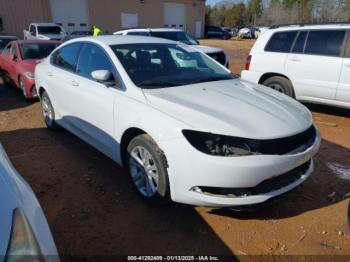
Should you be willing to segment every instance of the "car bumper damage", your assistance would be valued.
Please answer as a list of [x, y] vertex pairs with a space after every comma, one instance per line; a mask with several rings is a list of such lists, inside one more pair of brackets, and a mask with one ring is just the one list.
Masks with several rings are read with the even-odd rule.
[[[193, 205], [213, 207], [227, 207], [251, 205], [262, 203], [272, 198], [285, 193], [295, 188], [301, 184], [310, 176], [314, 169], [314, 163], [312, 159], [319, 149], [321, 142], [320, 134], [317, 130], [312, 144], [301, 150], [294, 150], [290, 153], [278, 155], [260, 155], [229, 157], [214, 156], [200, 153], [193, 147], [188, 142], [185, 138], [171, 140], [159, 144], [166, 154], [169, 165], [168, 171], [171, 182], [171, 194], [174, 201]], [[177, 152], [182, 149], [183, 154], [179, 155], [172, 152]]]

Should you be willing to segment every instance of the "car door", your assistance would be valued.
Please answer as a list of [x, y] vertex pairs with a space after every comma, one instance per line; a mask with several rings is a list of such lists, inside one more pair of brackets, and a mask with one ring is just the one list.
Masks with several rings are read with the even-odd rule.
[[103, 48], [95, 44], [90, 43], [86, 43], [82, 46], [77, 65], [77, 74], [74, 80], [77, 83], [72, 92], [70, 92], [71, 98], [75, 102], [75, 106], [73, 110], [74, 117], [76, 118], [75, 123], [78, 123], [78, 127], [82, 133], [85, 139], [98, 149], [111, 157], [116, 156], [115, 151], [118, 148], [114, 138], [114, 101], [118, 91], [115, 86], [111, 86], [106, 83], [99, 82], [93, 79], [92, 72], [99, 70], [108, 70], [111, 74], [111, 78], [109, 83], [114, 82], [117, 77], [117, 73], [113, 64], [108, 55]]
[[337, 91], [336, 100], [340, 101], [341, 102], [350, 103], [350, 33], [348, 33], [347, 41], [345, 49], [345, 52], [342, 64], [341, 74], [340, 76], [339, 83]]
[[14, 83], [17, 83], [17, 72], [18, 60], [19, 62], [17, 47], [15, 43], [12, 43], [11, 47], [9, 60], [8, 67], [8, 71], [11, 78]]
[[46, 72], [45, 71], [47, 81], [45, 82], [49, 83], [50, 87], [48, 90], [51, 101], [55, 110], [57, 120], [63, 122], [67, 125], [74, 125], [74, 123], [68, 122], [71, 120], [77, 105], [77, 101], [71, 97], [75, 90], [77, 83], [74, 81], [76, 77], [75, 73], [77, 61], [82, 44], [80, 42], [66, 45], [59, 49], [54, 52], [50, 58], [50, 66], [48, 66]]
[[288, 76], [292, 80], [297, 97], [300, 98], [323, 99], [334, 100], [336, 95], [337, 88], [342, 66], [342, 61], [341, 54], [346, 33], [346, 30], [311, 30], [309, 31], [300, 31], [290, 54], [288, 55], [285, 67], [286, 72]]

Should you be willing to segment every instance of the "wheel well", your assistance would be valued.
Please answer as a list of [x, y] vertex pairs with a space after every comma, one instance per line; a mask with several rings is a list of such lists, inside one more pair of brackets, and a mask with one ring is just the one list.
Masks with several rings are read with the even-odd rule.
[[44, 91], [45, 93], [45, 89], [42, 87], [40, 87], [39, 90], [38, 94], [40, 98], [41, 98], [41, 97], [43, 93]]
[[266, 74], [262, 75], [258, 83], [261, 84], [265, 83], [263, 82], [270, 78], [276, 76], [282, 77], [288, 79], [290, 82], [290, 80], [287, 76], [277, 73], [264, 73]]
[[121, 158], [124, 165], [126, 165], [126, 156], [127, 148], [131, 140], [137, 136], [144, 134], [146, 134], [146, 132], [141, 129], [137, 128], [128, 128], [124, 133], [121, 139], [121, 143], [120, 148]]

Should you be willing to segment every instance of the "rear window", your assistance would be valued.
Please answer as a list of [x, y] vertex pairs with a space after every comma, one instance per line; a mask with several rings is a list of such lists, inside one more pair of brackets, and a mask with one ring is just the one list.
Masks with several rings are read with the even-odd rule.
[[293, 43], [297, 33], [297, 31], [290, 31], [288, 32], [279, 32], [274, 34], [269, 41], [265, 48], [265, 51], [272, 52], [290, 52]]
[[294, 46], [292, 50], [293, 53], [303, 53], [305, 44], [306, 37], [308, 32], [306, 31], [301, 31], [298, 35], [298, 36], [295, 42]]
[[340, 56], [344, 39], [346, 32], [345, 30], [321, 30], [319, 31], [310, 31], [308, 37], [304, 53], [309, 54], [317, 55], [336, 56]]
[[22, 57], [23, 60], [34, 59], [42, 59], [48, 56], [57, 46], [57, 44], [49, 43], [51, 44], [46, 44], [42, 43], [44, 44], [20, 44], [20, 50]]
[[58, 26], [38, 26], [37, 29], [39, 34], [60, 34], [62, 31], [62, 29]]

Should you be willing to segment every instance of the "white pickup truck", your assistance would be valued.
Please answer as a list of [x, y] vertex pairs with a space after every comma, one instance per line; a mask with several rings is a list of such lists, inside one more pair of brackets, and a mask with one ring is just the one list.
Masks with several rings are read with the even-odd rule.
[[67, 34], [65, 30], [60, 26], [54, 23], [33, 23], [29, 25], [29, 30], [24, 30], [23, 32], [25, 41], [26, 40], [34, 39], [45, 40], [54, 40], [61, 41]]

